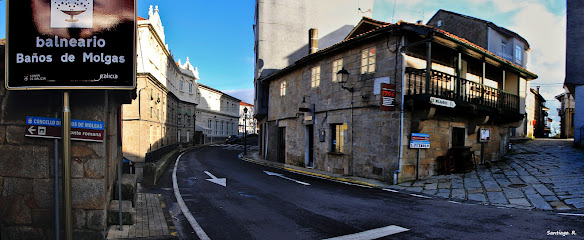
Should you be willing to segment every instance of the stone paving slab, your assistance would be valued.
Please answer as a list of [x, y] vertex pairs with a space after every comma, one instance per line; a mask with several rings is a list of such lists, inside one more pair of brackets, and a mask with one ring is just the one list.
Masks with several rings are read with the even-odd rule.
[[119, 225], [111, 225], [107, 234], [107, 239], [137, 239], [141, 238], [152, 239], [178, 239], [178, 234], [174, 228], [172, 220], [164, 203], [157, 194], [143, 193], [138, 193], [136, 204], [136, 213], [137, 211], [136, 222], [134, 225], [123, 225], [123, 230], [119, 230]]
[[477, 166], [475, 170], [469, 173], [454, 174], [446, 176], [436, 176], [421, 180], [400, 184], [403, 190], [418, 192], [441, 197], [478, 201], [486, 203], [525, 209], [556, 210], [563, 211], [584, 209], [584, 151], [572, 148], [572, 140], [544, 139], [538, 139], [513, 145], [514, 151], [507, 155], [502, 160]]

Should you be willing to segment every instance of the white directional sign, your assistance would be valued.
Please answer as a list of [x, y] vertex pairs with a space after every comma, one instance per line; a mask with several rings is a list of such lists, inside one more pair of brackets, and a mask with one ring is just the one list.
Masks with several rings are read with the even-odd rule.
[[282, 174], [266, 171], [263, 171], [268, 175], [271, 176], [275, 176], [288, 180], [301, 184], [307, 186], [311, 184], [304, 182], [303, 182], [290, 178], [286, 177]]
[[430, 98], [430, 103], [435, 105], [447, 107], [452, 108], [456, 107], [456, 103], [453, 101], [439, 98], [431, 97]]
[[226, 178], [218, 178], [214, 176], [214, 175], [207, 171], [203, 171], [212, 179], [205, 179], [208, 181], [215, 183], [224, 187], [226, 187]]

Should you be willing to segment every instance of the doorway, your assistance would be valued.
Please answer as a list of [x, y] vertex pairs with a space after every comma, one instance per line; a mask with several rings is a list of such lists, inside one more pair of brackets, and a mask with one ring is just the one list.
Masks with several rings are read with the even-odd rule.
[[286, 148], [285, 143], [285, 127], [279, 127], [278, 130], [278, 162], [283, 163], [285, 163], [285, 157], [286, 151], [285, 153]]
[[307, 125], [306, 128], [306, 142], [307, 146], [306, 147], [306, 151], [305, 155], [306, 159], [305, 163], [307, 168], [313, 168], [314, 166], [314, 125]]
[[463, 128], [453, 127], [452, 132], [452, 147], [464, 147], [465, 145], [465, 128]]

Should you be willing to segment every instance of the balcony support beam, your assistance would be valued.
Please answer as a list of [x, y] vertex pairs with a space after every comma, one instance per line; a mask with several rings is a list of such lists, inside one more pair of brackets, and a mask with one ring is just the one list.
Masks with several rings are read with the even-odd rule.
[[486, 73], [486, 63], [483, 58], [482, 67], [482, 71], [481, 82], [480, 82], [482, 86], [481, 86], [481, 102], [484, 102], [484, 95], [485, 91], [484, 87], [482, 87], [485, 83]]
[[457, 58], [456, 77], [455, 91], [455, 95], [457, 98], [461, 96], [461, 82], [462, 64], [462, 56], [461, 52], [458, 52]]
[[425, 93], [428, 94], [430, 93], [430, 84], [432, 76], [432, 57], [431, 52], [432, 42], [430, 41], [429, 40], [426, 44], [426, 72]]

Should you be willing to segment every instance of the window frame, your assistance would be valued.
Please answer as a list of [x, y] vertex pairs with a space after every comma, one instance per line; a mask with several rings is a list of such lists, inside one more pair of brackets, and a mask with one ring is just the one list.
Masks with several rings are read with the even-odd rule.
[[[374, 46], [372, 47], [366, 48], [361, 51], [361, 74], [370, 74], [375, 72], [376, 64], [376, 47]], [[372, 55], [371, 51], [373, 51]]]
[[522, 64], [523, 60], [523, 50], [521, 46], [520, 45], [516, 45], [515, 48], [515, 63], [520, 64]]
[[287, 88], [286, 84], [287, 85], [286, 81], [282, 81], [284, 82], [281, 82], [280, 87], [280, 96], [282, 97], [286, 95], [286, 86]]
[[311, 68], [311, 87], [312, 89], [317, 88], [320, 86], [320, 74], [321, 70], [320, 65], [318, 66], [314, 66], [316, 67]]
[[343, 67], [343, 58], [341, 58], [333, 61], [332, 70], [332, 82], [339, 82], [339, 79], [337, 79], [337, 74]]
[[330, 152], [332, 153], [343, 154], [344, 152], [344, 145], [345, 131], [344, 129], [346, 125], [343, 123], [340, 123], [336, 124], [331, 124], [330, 126], [331, 132], [330, 137], [331, 135], [330, 148]]

